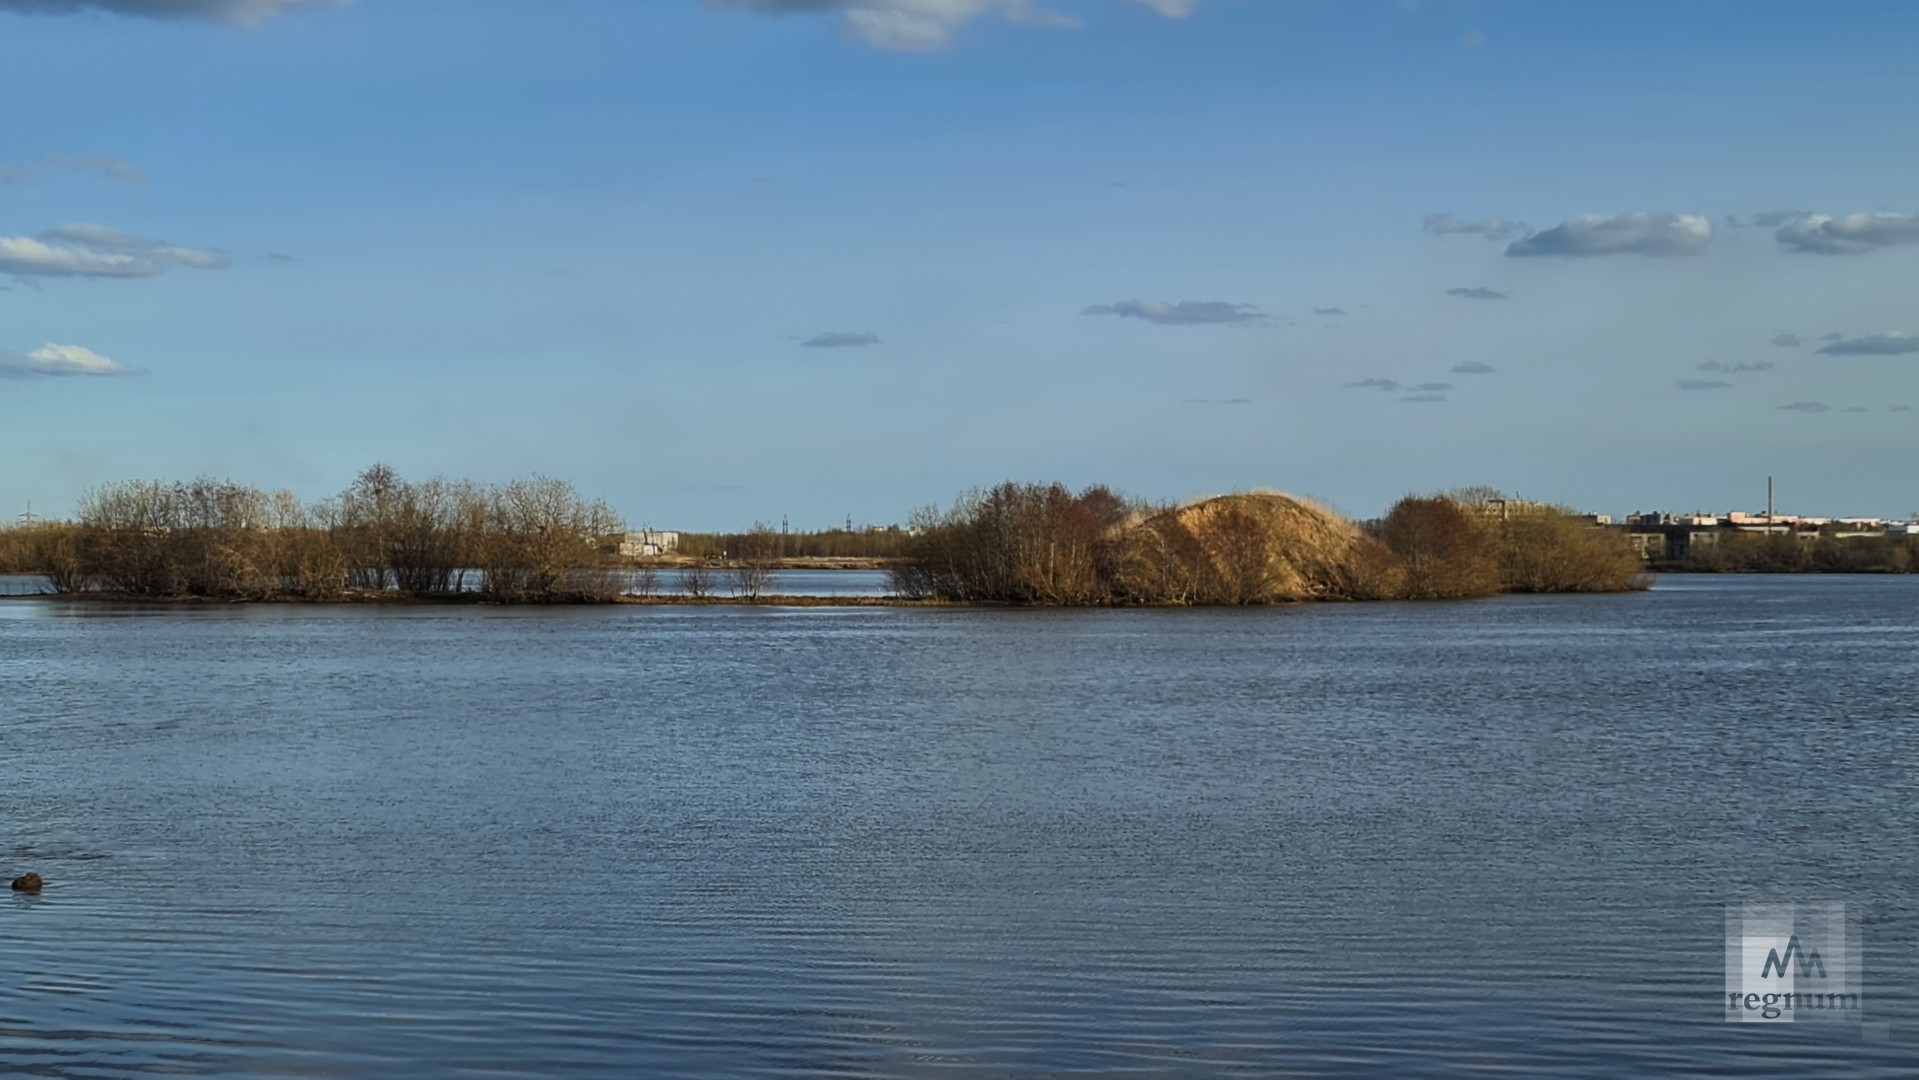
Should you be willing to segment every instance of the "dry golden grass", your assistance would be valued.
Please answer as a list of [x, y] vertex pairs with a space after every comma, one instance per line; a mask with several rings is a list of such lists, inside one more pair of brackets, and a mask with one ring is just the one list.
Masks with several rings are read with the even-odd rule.
[[1261, 491], [1202, 499], [1124, 526], [1111, 541], [1111, 577], [1124, 602], [1151, 604], [1254, 605], [1321, 599], [1353, 599], [1391, 596], [1396, 588], [1394, 559], [1353, 523], [1326, 507], [1284, 494]]

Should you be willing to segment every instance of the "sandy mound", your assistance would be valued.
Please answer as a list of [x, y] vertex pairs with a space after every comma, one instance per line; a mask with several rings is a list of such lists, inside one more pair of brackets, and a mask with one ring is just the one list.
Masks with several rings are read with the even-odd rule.
[[1114, 578], [1125, 599], [1136, 603], [1265, 604], [1315, 599], [1367, 598], [1392, 594], [1396, 560], [1355, 525], [1327, 508], [1279, 493], [1243, 493], [1200, 500], [1131, 524], [1115, 540]]

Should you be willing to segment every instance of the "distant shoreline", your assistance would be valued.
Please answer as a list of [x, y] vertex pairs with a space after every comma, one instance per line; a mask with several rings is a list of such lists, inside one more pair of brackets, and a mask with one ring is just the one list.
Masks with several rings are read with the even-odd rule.
[[[1156, 603], [1017, 604], [983, 600], [966, 601], [881, 595], [801, 595], [766, 593], [755, 597], [732, 595], [693, 596], [675, 592], [610, 598], [557, 598], [549, 600], [504, 600], [478, 592], [421, 596], [394, 592], [352, 591], [340, 596], [320, 599], [289, 595], [243, 598], [218, 598], [187, 596], [154, 596], [90, 591], [83, 593], [0, 593], [0, 602], [41, 602], [123, 606], [190, 607], [308, 606], [325, 607], [458, 607], [473, 606], [526, 608], [642, 606], [647, 607], [765, 607], [1092, 610], [1127, 610], [1289, 608], [1321, 604], [1422, 603], [1418, 600], [1394, 599], [1358, 600], [1340, 596], [1237, 605]], [[1901, 577], [1899, 573], [1808, 570], [1773, 571], [1648, 568], [1648, 577]], [[1538, 593], [1514, 592], [1495, 595], [1614, 595], [1618, 593]], [[856, 569], [851, 567], [785, 567], [785, 569]]]

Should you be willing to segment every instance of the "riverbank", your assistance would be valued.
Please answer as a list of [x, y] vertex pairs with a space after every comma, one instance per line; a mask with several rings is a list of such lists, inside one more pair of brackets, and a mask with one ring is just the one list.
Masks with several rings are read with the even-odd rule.
[[479, 593], [420, 596], [396, 593], [353, 592], [330, 598], [276, 596], [245, 598], [216, 598], [185, 596], [149, 596], [94, 592], [65, 594], [44, 592], [0, 596], [0, 602], [34, 602], [94, 605], [131, 605], [196, 607], [273, 606], [492, 606], [515, 607], [610, 606], [885, 607], [931, 607], [986, 606], [888, 596], [766, 594], [756, 597], [733, 596], [627, 595], [611, 598], [560, 598], [538, 601], [503, 600]]

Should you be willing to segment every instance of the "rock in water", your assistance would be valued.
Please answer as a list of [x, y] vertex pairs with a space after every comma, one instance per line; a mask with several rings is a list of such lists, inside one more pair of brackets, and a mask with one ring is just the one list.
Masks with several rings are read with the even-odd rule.
[[29, 873], [12, 880], [11, 885], [12, 891], [34, 893], [40, 892], [44, 884], [40, 875], [36, 873]]

